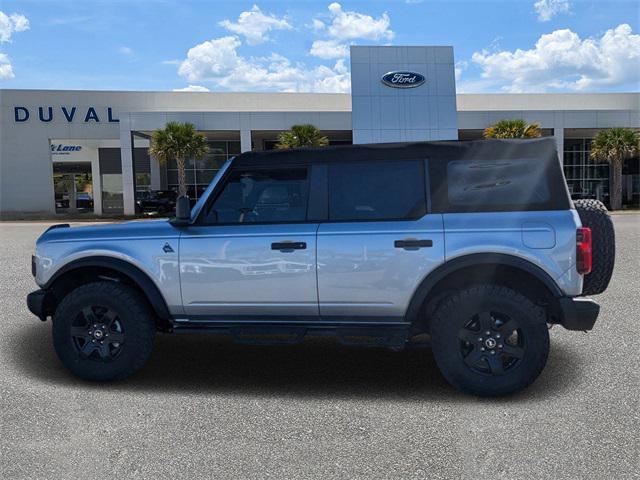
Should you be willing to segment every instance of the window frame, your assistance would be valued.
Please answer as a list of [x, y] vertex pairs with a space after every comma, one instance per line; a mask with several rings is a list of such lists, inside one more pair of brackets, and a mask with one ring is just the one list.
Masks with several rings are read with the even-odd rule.
[[[429, 168], [429, 158], [402, 158], [400, 159], [388, 159], [360, 160], [340, 162], [332, 162], [327, 164], [326, 183], [326, 219], [321, 223], [369, 223], [392, 222], [409, 222], [416, 221], [431, 213], [431, 202]], [[356, 219], [330, 219], [330, 194], [331, 190], [329, 169], [334, 165], [338, 166], [348, 164], [362, 164], [363, 166], [384, 163], [402, 162], [417, 162], [422, 170], [421, 178], [423, 183], [424, 203], [424, 213], [412, 217], [394, 218], [378, 218]]]
[[[231, 166], [212, 191], [192, 225], [197, 226], [242, 226], [265, 225], [302, 224], [315, 223], [320, 223], [316, 220], [309, 220], [309, 213], [312, 202], [312, 180], [313, 170], [309, 164], [300, 163], [287, 165], [281, 164], [236, 167]], [[228, 184], [231, 176], [235, 173], [241, 171], [274, 170], [281, 170], [284, 169], [306, 169], [307, 202], [304, 220], [292, 221], [246, 222], [248, 223], [232, 222], [209, 222], [205, 221], [206, 216], [212, 206], [217, 200]]]

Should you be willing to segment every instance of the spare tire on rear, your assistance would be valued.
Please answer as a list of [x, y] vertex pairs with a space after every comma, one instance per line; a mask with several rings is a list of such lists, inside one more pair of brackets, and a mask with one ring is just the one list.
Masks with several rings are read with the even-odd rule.
[[590, 228], [592, 233], [593, 262], [592, 271], [585, 276], [582, 295], [592, 295], [599, 294], [605, 291], [610, 281], [613, 271], [615, 260], [615, 233], [613, 223], [608, 211], [602, 202], [590, 199], [574, 200], [575, 207], [582, 222], [582, 226]]

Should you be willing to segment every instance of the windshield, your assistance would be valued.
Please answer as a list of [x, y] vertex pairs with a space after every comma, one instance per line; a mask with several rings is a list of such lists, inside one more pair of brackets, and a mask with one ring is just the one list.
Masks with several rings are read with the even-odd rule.
[[226, 161], [217, 173], [208, 186], [204, 192], [200, 196], [198, 200], [194, 206], [191, 211], [191, 219], [192, 221], [196, 218], [210, 194], [213, 189], [220, 179], [224, 174], [231, 164], [235, 157], [232, 157]]

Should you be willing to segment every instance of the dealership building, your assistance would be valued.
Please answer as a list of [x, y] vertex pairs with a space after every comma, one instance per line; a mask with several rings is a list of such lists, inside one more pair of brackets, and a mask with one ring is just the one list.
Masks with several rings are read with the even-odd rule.
[[[351, 47], [351, 94], [293, 93], [153, 92], [42, 90], [0, 90], [0, 215], [92, 212], [99, 215], [135, 214], [137, 200], [152, 191], [164, 191], [177, 188], [176, 163], [161, 164], [147, 153], [150, 135], [169, 121], [190, 122], [209, 139], [210, 151], [208, 157], [187, 162], [187, 178], [190, 196], [197, 199], [225, 160], [241, 152], [275, 148], [278, 133], [296, 124], [311, 123], [323, 131], [332, 144], [481, 139], [483, 129], [502, 119], [520, 118], [540, 125], [543, 135], [555, 137], [570, 191], [608, 201], [610, 184], [609, 166], [589, 159], [590, 141], [599, 130], [617, 126], [640, 129], [640, 93], [564, 94], [456, 94], [453, 47], [419, 47]], [[623, 173], [623, 204], [637, 207], [640, 196], [639, 158], [625, 162]]]

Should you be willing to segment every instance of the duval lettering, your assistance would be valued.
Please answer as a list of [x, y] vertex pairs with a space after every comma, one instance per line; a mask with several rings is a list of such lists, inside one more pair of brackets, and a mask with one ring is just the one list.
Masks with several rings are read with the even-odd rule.
[[[37, 111], [37, 115], [33, 118], [37, 118], [40, 122], [49, 123], [53, 121], [57, 118], [61, 118], [68, 123], [74, 122], [74, 120], [86, 123], [118, 123], [119, 119], [115, 117], [112, 107], [100, 108], [91, 106], [84, 108], [73, 106], [62, 106], [58, 107], [48, 106], [29, 107], [23, 106], [14, 106], [14, 121], [17, 123], [23, 123], [28, 121], [32, 117], [31, 112], [33, 110]], [[106, 113], [106, 122], [102, 121], [105, 117], [104, 113]]]

